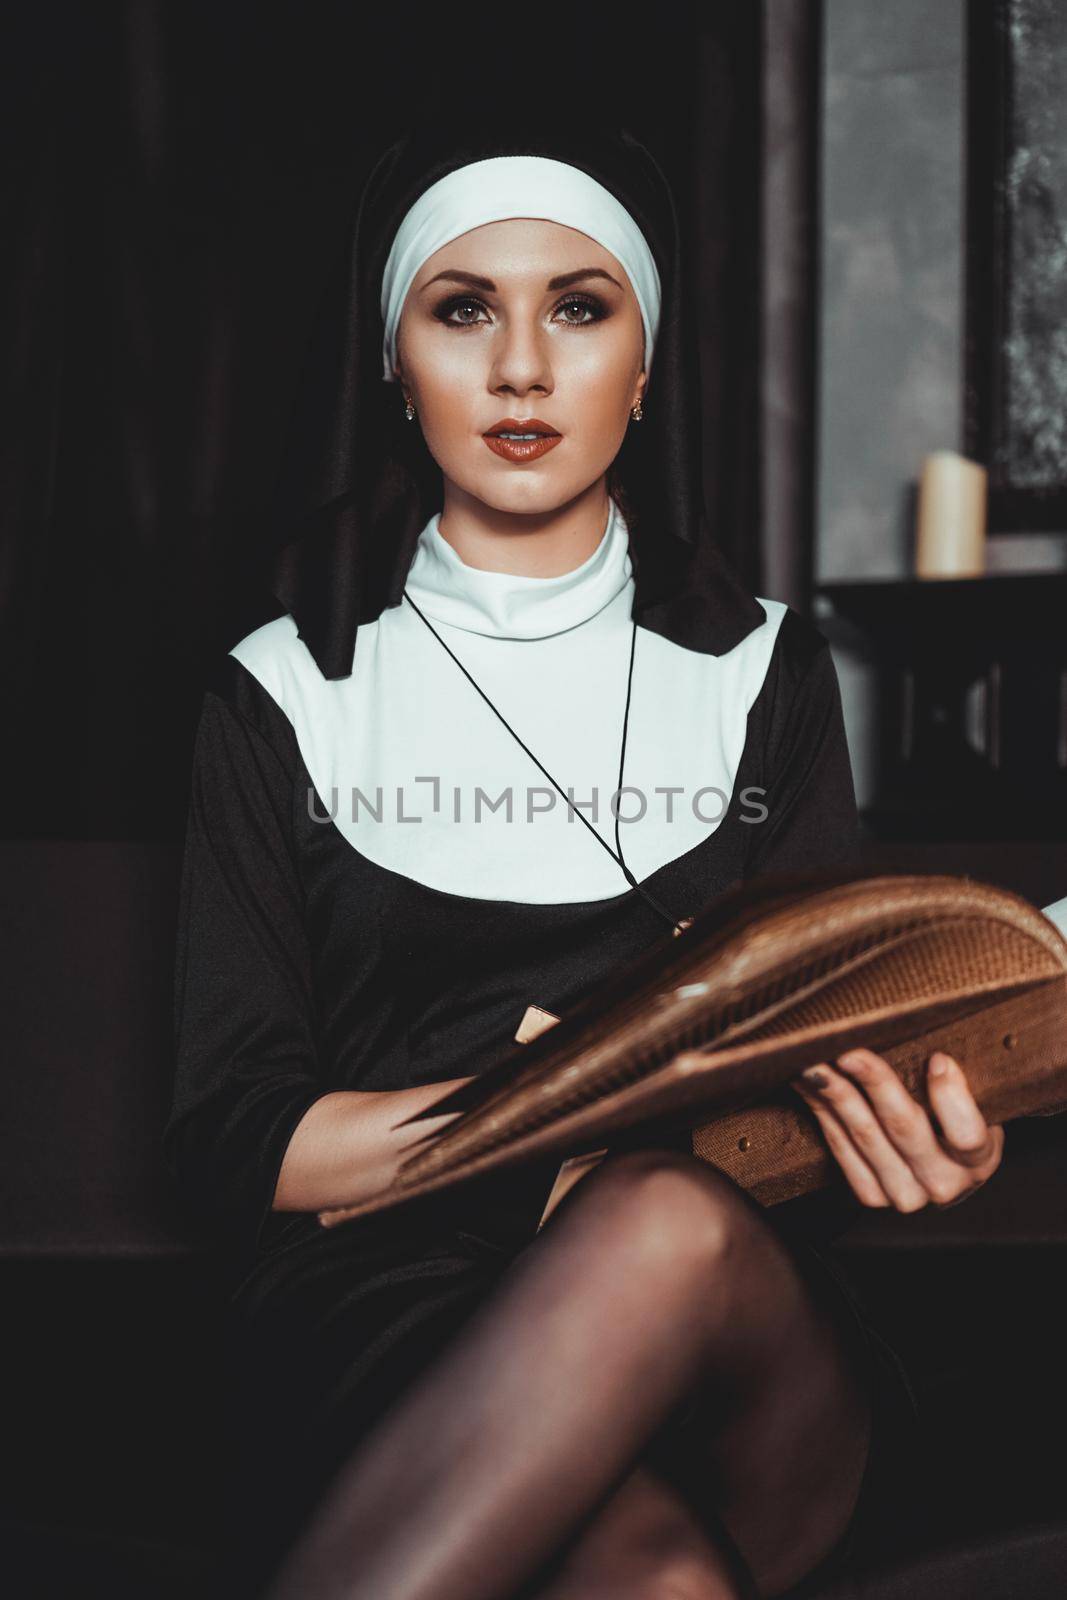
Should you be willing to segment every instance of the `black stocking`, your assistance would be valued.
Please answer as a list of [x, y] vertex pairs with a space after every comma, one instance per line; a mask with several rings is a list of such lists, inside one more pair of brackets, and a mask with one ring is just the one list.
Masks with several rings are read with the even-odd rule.
[[[360, 1445], [341, 1471], [268, 1592], [272, 1600], [506, 1600], [555, 1564], [544, 1595], [595, 1594], [600, 1570], [603, 1594], [627, 1592], [607, 1570], [628, 1544], [706, 1574], [700, 1594], [744, 1597], [746, 1577], [728, 1548], [736, 1540], [756, 1584], [748, 1593], [775, 1594], [815, 1565], [845, 1526], [862, 1469], [869, 1412], [858, 1367], [832, 1318], [806, 1285], [790, 1252], [751, 1199], [716, 1170], [684, 1154], [649, 1149], [612, 1156], [575, 1187], [457, 1338]], [[646, 1468], [644, 1454], [686, 1410], [701, 1429], [702, 1505], [690, 1505]], [[713, 1529], [725, 1526], [731, 1537], [716, 1545]]]

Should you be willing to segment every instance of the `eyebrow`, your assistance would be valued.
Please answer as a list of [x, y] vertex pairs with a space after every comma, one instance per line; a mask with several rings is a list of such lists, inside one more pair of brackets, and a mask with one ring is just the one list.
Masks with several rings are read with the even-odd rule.
[[[497, 286], [491, 279], [458, 269], [442, 271], [429, 280], [422, 288], [427, 289], [432, 284], [442, 280], [460, 283], [489, 292], [496, 292]], [[580, 269], [556, 276], [548, 281], [547, 288], [552, 290], [565, 288], [578, 281], [593, 278], [600, 278], [612, 283], [619, 288], [623, 287], [611, 274], [600, 268]]]

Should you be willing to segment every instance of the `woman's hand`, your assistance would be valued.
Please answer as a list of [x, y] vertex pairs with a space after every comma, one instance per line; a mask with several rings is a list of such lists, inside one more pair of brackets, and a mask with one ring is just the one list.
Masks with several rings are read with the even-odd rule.
[[992, 1175], [1002, 1161], [1004, 1127], [987, 1123], [972, 1094], [962, 1067], [950, 1056], [938, 1051], [931, 1055], [927, 1070], [927, 1093], [941, 1132], [885, 1059], [867, 1049], [852, 1049], [836, 1059], [839, 1071], [823, 1062], [790, 1081], [817, 1117], [829, 1147], [858, 1199], [865, 1205], [913, 1212], [931, 1203], [943, 1208], [967, 1198]]

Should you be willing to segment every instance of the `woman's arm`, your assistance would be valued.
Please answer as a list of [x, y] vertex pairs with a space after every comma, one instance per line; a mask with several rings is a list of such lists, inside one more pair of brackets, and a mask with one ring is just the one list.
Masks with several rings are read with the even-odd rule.
[[162, 1142], [169, 1169], [189, 1205], [242, 1256], [254, 1251], [272, 1211], [328, 1209], [353, 1202], [387, 1184], [407, 1146], [448, 1117], [399, 1128], [405, 1119], [467, 1080], [462, 1078], [397, 1092], [341, 1090], [322, 1067], [304, 889], [292, 835], [298, 757], [288, 721], [241, 665], [228, 657], [204, 700], [195, 743], [178, 916], [175, 976], [175, 1073], [173, 1099]]
[[293, 771], [285, 750], [239, 707], [254, 690], [242, 667], [229, 657], [204, 698], [194, 746], [177, 927], [174, 998], [175, 1068], [173, 1098], [162, 1141], [167, 1165], [189, 1207], [241, 1254], [254, 1249], [270, 1212], [280, 1165], [291, 1134], [311, 1105], [332, 1087], [322, 1079], [317, 1053], [311, 963], [304, 921], [304, 895], [292, 848]]
[[396, 1091], [332, 1091], [314, 1102], [299, 1122], [286, 1148], [273, 1201], [274, 1211], [317, 1211], [354, 1204], [384, 1188], [393, 1180], [405, 1150], [459, 1115], [456, 1111], [421, 1120], [412, 1128], [397, 1125], [471, 1079], [462, 1077], [412, 1089]]

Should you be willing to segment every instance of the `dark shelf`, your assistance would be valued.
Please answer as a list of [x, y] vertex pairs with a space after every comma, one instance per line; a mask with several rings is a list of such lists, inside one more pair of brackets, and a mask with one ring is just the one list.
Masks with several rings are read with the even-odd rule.
[[[880, 642], [894, 645], [896, 654], [928, 654], [944, 643], [943, 638], [922, 638], [922, 630], [932, 626], [952, 628], [954, 644], [978, 645], [994, 654], [1010, 644], [1025, 641], [1042, 655], [1067, 660], [1067, 571], [992, 573], [972, 578], [919, 579], [861, 579], [819, 585], [815, 593], [829, 600], [839, 614], [871, 632]], [[902, 629], [918, 630], [920, 638], [903, 638]]]
[[1067, 572], [1020, 572], [945, 579], [860, 580], [822, 585], [817, 592], [849, 626], [850, 642], [861, 649], [877, 671], [877, 776], [867, 820], [874, 834], [889, 840], [1061, 839], [1067, 830]]

